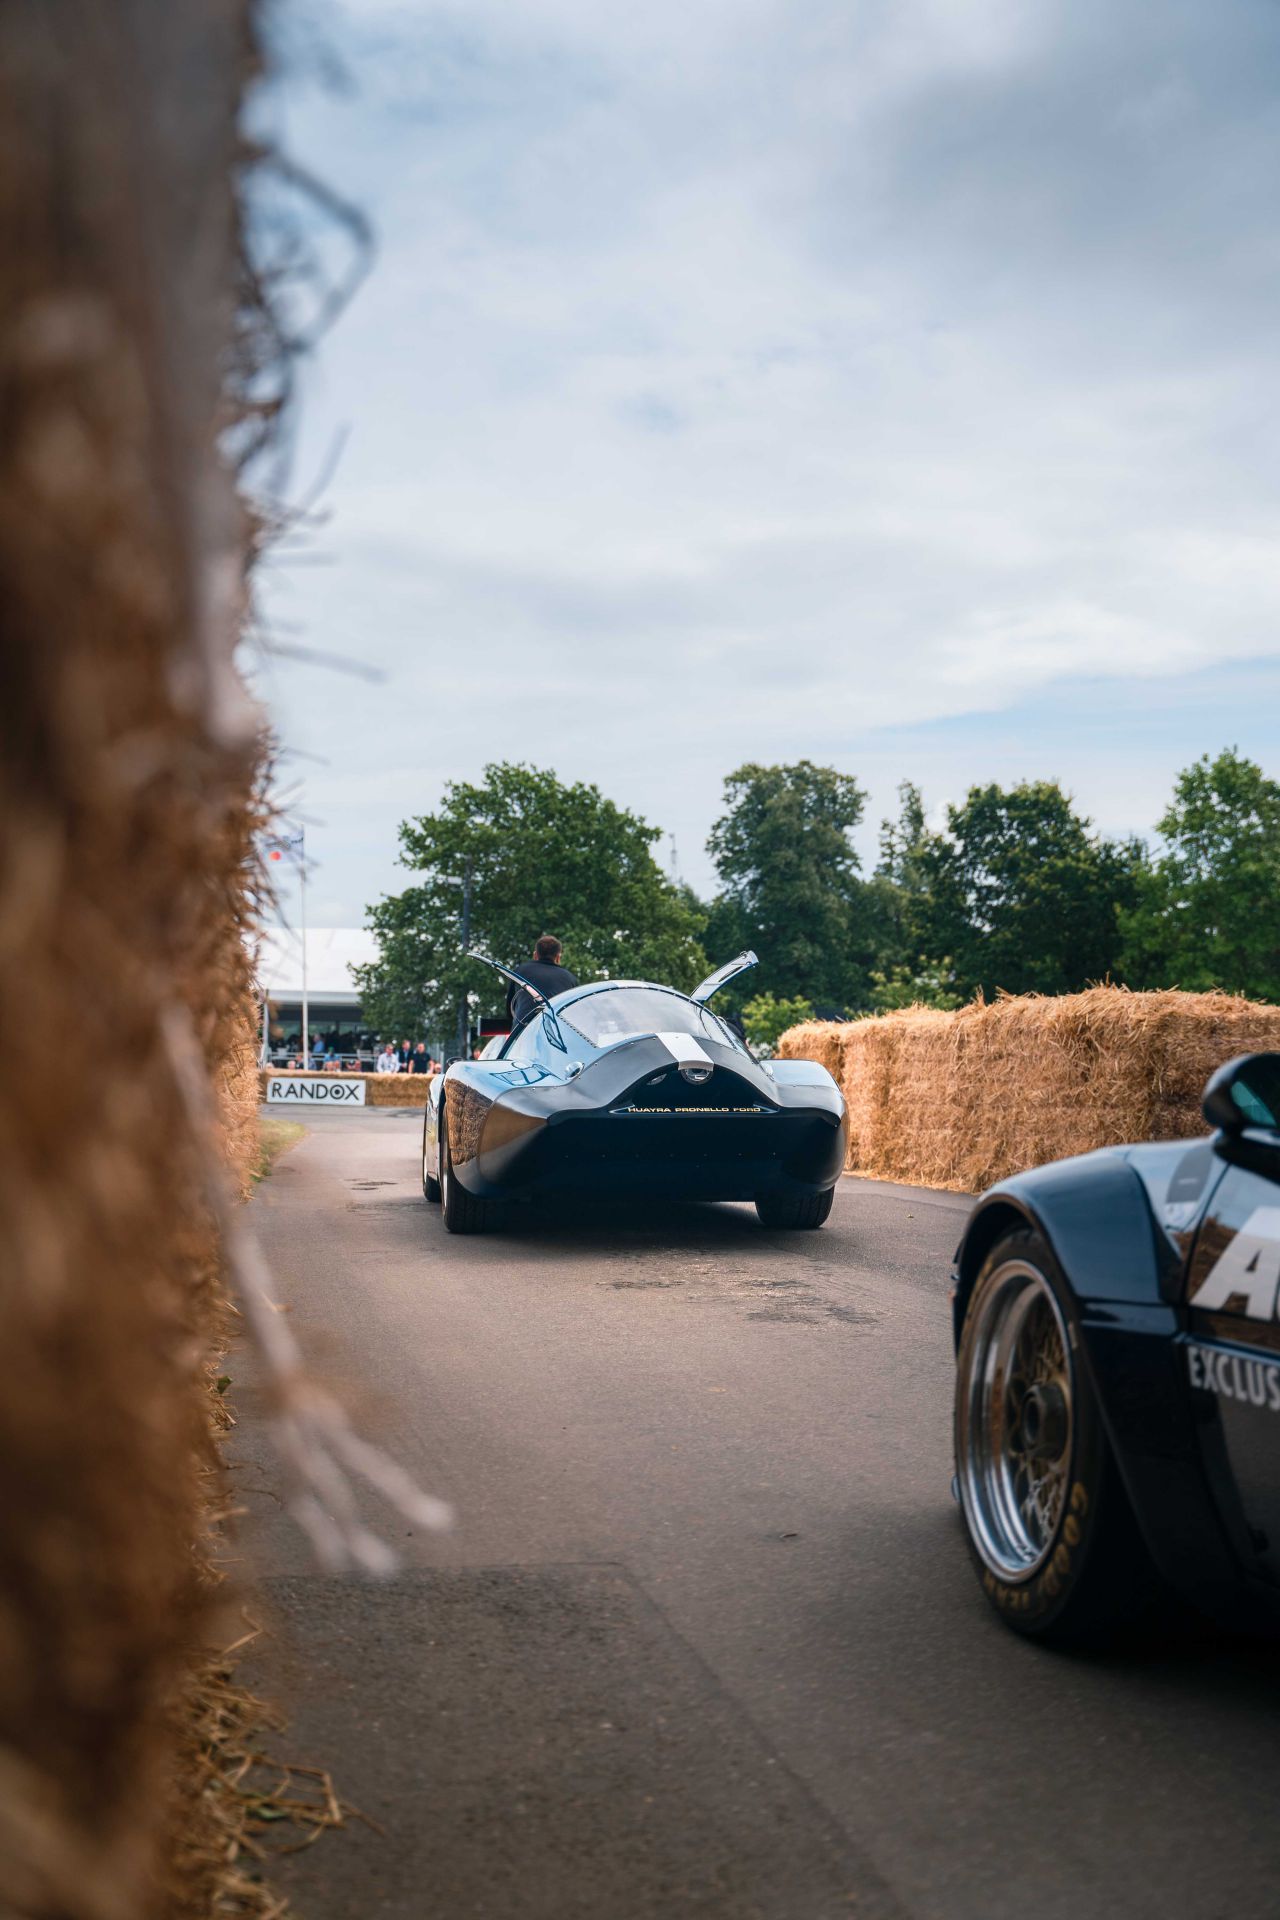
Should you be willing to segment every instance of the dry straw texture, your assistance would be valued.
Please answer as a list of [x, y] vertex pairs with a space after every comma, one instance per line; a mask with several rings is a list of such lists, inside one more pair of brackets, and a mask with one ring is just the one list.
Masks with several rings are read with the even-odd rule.
[[246, 529], [216, 454], [234, 280], [236, 119], [247, 54], [243, 6], [13, 0], [0, 13], [0, 648], [0, 1212], [5, 1225], [0, 1330], [0, 1912], [49, 1920], [129, 1920], [212, 1908], [208, 1861], [227, 1846], [199, 1841], [209, 1810], [192, 1711], [214, 1619], [206, 1549], [217, 1484], [208, 1387], [224, 1309], [198, 1162], [204, 1152], [166, 1051], [167, 1021], [192, 1034], [222, 1105], [228, 1154], [242, 1183], [251, 1138], [243, 947], [257, 738], [230, 663], [241, 607]]
[[1202, 1134], [1200, 1098], [1204, 1083], [1220, 1062], [1245, 1051], [1280, 1047], [1280, 1009], [1220, 993], [1134, 992], [1100, 986], [1077, 995], [1004, 997], [947, 1014], [920, 1007], [844, 1024], [812, 1023], [789, 1030], [779, 1044], [782, 1057], [820, 1059], [844, 1088], [850, 1115], [849, 1169], [878, 1177], [974, 1193], [1020, 1169], [1109, 1144]]

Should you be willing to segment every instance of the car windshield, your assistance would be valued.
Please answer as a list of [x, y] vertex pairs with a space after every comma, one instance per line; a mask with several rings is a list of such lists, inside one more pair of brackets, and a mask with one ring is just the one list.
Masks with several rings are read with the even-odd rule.
[[676, 993], [657, 988], [641, 987], [612, 989], [586, 995], [563, 1010], [559, 1018], [600, 1049], [634, 1037], [663, 1032], [691, 1034], [699, 1038], [737, 1045], [736, 1040], [713, 1014]]

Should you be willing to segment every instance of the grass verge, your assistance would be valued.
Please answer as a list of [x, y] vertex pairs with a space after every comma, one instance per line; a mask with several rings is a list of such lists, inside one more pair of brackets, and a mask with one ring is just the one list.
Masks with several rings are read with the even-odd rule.
[[261, 1114], [258, 1119], [258, 1146], [254, 1164], [251, 1170], [251, 1177], [255, 1185], [268, 1176], [277, 1160], [304, 1137], [307, 1131], [306, 1127], [298, 1121], [270, 1114]]

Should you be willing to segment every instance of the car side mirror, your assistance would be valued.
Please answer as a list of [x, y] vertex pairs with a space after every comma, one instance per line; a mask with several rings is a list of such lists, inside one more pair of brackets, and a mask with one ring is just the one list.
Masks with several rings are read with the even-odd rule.
[[1265, 1052], [1237, 1056], [1218, 1068], [1206, 1084], [1201, 1109], [1210, 1126], [1230, 1136], [1249, 1128], [1261, 1128], [1280, 1133], [1280, 1053]]

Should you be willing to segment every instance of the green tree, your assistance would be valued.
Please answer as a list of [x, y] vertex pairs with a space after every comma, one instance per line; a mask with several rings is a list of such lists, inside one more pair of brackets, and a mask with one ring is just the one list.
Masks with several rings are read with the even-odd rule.
[[1115, 844], [1093, 834], [1056, 782], [1026, 782], [1006, 791], [993, 784], [971, 789], [963, 805], [948, 807], [948, 833], [931, 835], [922, 855], [927, 890], [924, 935], [929, 954], [952, 956], [956, 987], [966, 997], [976, 990], [1057, 993], [1076, 991], [1115, 970], [1120, 950], [1119, 914], [1134, 901], [1142, 851], [1138, 843]]
[[370, 1022], [377, 1030], [452, 1035], [462, 994], [475, 995], [475, 1011], [498, 1013], [505, 1007], [505, 988], [489, 968], [462, 955], [462, 878], [468, 858], [472, 866], [471, 945], [510, 965], [528, 957], [539, 934], [550, 930], [564, 942], [566, 962], [583, 980], [606, 977], [649, 977], [687, 990], [707, 970], [700, 940], [702, 917], [689, 895], [672, 887], [651, 854], [661, 831], [603, 797], [594, 785], [563, 783], [551, 772], [512, 762], [487, 766], [481, 783], [450, 782], [438, 812], [404, 822], [400, 829], [400, 863], [417, 875], [414, 885], [369, 907], [367, 918], [380, 943], [379, 961], [357, 971]]
[[1124, 976], [1138, 986], [1177, 986], [1194, 991], [1218, 987], [1259, 999], [1280, 1000], [1280, 785], [1233, 748], [1212, 759], [1206, 754], [1177, 776], [1173, 801], [1157, 826], [1164, 847], [1139, 878], [1136, 901], [1122, 916]]
[[865, 990], [865, 971], [858, 953], [863, 892], [858, 857], [849, 837], [862, 817], [866, 794], [853, 777], [804, 760], [789, 766], [743, 765], [725, 781], [726, 811], [715, 824], [707, 842], [724, 890], [709, 912], [708, 941], [716, 955], [749, 945], [760, 953], [762, 978], [772, 993], [840, 1006], [856, 1001]]
[[771, 1054], [781, 1035], [791, 1027], [813, 1019], [815, 1009], [810, 1001], [802, 997], [787, 999], [763, 993], [748, 1000], [742, 1008], [741, 1020], [748, 1039], [752, 1046]]
[[936, 992], [944, 993], [946, 976], [928, 956], [930, 880], [927, 857], [929, 842], [922, 791], [908, 780], [899, 784], [899, 814], [897, 820], [882, 820], [878, 863], [866, 887], [866, 929], [870, 953], [871, 1003], [879, 1012], [894, 1006], [915, 1004], [914, 999], [885, 998], [905, 983], [920, 977], [922, 998], [926, 990], [925, 976], [930, 967], [937, 973]]
[[950, 957], [945, 957], [934, 963], [925, 963], [916, 970], [902, 963], [885, 970], [872, 970], [870, 1003], [876, 1012], [885, 1012], [917, 1006], [925, 1006], [943, 1011], [956, 1010], [963, 1002], [961, 996], [952, 990], [954, 971]]

